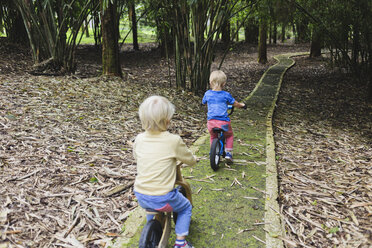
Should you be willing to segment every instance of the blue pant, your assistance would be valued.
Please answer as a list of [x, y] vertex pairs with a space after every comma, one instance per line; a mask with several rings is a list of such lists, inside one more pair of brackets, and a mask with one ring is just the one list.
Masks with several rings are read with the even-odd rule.
[[[154, 210], [164, 212], [174, 212], [178, 213], [177, 222], [175, 227], [175, 231], [177, 236], [184, 236], [188, 235], [191, 218], [192, 211], [192, 207], [190, 201], [177, 190], [179, 189], [175, 189], [165, 195], [157, 196], [146, 195], [136, 192], [135, 194], [141, 207], [147, 210], [154, 211]], [[151, 220], [155, 216], [151, 215], [147, 215], [147, 221]]]

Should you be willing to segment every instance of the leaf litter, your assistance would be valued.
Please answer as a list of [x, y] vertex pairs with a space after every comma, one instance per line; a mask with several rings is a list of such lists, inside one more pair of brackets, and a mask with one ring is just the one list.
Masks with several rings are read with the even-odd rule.
[[281, 208], [286, 226], [287, 236], [292, 242], [287, 242], [289, 247], [293, 247], [293, 241], [300, 247], [357, 247], [366, 248], [372, 246], [372, 159], [372, 106], [367, 101], [366, 85], [343, 73], [336, 69], [329, 68], [323, 59], [312, 60], [305, 57], [296, 58], [296, 66], [289, 70], [285, 76], [280, 95], [275, 117], [275, 138], [279, 172]]
[[[137, 114], [139, 104], [148, 96], [158, 94], [168, 97], [176, 106], [176, 113], [172, 121], [171, 132], [180, 134], [188, 145], [205, 133], [205, 109], [199, 107], [201, 98], [184, 91], [174, 89], [174, 71], [152, 45], [141, 47], [140, 53], [125, 49], [122, 66], [125, 76], [123, 80], [98, 77], [101, 68], [99, 54], [90, 46], [81, 46], [78, 52], [79, 61], [77, 75], [56, 77], [34, 76], [27, 73], [32, 66], [27, 49], [2, 44], [0, 51], [4, 63], [0, 64], [0, 184], [0, 224], [1, 242], [9, 247], [105, 247], [122, 232], [121, 226], [132, 210], [137, 207], [132, 188], [136, 171], [136, 166], [132, 156], [131, 146], [136, 135], [142, 131]], [[299, 138], [306, 134], [311, 134], [314, 141], [326, 137], [321, 146], [312, 150], [322, 155], [317, 169], [328, 172], [330, 168], [323, 168], [322, 163], [340, 163], [340, 159], [351, 164], [346, 175], [339, 173], [336, 181], [338, 186], [349, 181], [342, 189], [348, 193], [347, 204], [352, 212], [338, 210], [334, 212], [346, 198], [337, 192], [327, 193], [335, 186], [320, 180], [318, 173], [306, 174], [304, 169], [300, 175], [293, 172], [307, 148], [298, 147], [298, 152], [284, 151], [278, 155], [292, 166], [287, 173], [290, 177], [282, 179], [281, 190], [287, 194], [290, 200], [282, 207], [286, 222], [297, 235], [290, 233], [289, 237], [283, 238], [289, 244], [297, 243], [307, 247], [310, 239], [314, 247], [337, 239], [338, 244], [356, 244], [361, 240], [365, 241], [370, 229], [365, 214], [370, 217], [370, 184], [364, 177], [366, 156], [370, 150], [364, 141], [357, 141], [346, 132], [334, 143], [329, 138], [333, 131], [324, 129], [323, 124], [329, 124], [324, 121], [317, 126], [306, 127], [294, 125], [279, 126], [276, 131], [287, 131]], [[257, 53], [253, 46], [239, 44], [228, 56], [222, 68], [228, 76], [228, 88], [237, 100], [245, 98], [252, 90], [265, 70], [275, 62], [271, 57], [268, 65], [256, 64]], [[269, 55], [298, 51], [304, 51], [304, 47], [286, 45], [282, 46], [269, 46]], [[350, 157], [334, 156], [339, 150], [332, 148], [334, 144], [348, 146]], [[296, 142], [291, 137], [287, 143], [294, 147]], [[352, 124], [357, 129], [365, 122], [357, 122]], [[309, 166], [310, 160], [302, 164]]]
[[[0, 64], [0, 208], [0, 244], [6, 247], [105, 247], [122, 232], [122, 224], [131, 212], [137, 205], [132, 188], [136, 172], [136, 165], [132, 155], [132, 144], [136, 135], [142, 131], [137, 113], [139, 105], [146, 97], [156, 94], [165, 96], [176, 105], [176, 111], [169, 131], [179, 134], [189, 146], [199, 137], [205, 133], [206, 127], [205, 123], [206, 109], [200, 107], [201, 97], [169, 86], [174, 73], [172, 67], [168, 75], [167, 61], [158, 57], [158, 51], [151, 48], [138, 52], [124, 51], [123, 63], [124, 79], [117, 79], [98, 77], [100, 73], [99, 54], [89, 46], [82, 46], [78, 52], [79, 63], [77, 74], [72, 76], [35, 76], [28, 73], [33, 68], [27, 49], [7, 43], [1, 38], [0, 53], [4, 62]], [[253, 76], [248, 80], [239, 82], [240, 74], [245, 71], [247, 60], [234, 61], [238, 58], [257, 56], [252, 51], [248, 54], [243, 46], [240, 50], [226, 59], [225, 67], [235, 69], [229, 73], [230, 87], [243, 88], [236, 97], [242, 97], [250, 91], [268, 66], [251, 63], [250, 72]]]

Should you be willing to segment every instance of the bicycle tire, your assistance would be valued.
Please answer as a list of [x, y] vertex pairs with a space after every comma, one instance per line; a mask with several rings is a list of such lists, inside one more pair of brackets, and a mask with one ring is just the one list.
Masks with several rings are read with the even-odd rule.
[[[186, 190], [185, 188], [181, 186], [177, 186], [178, 191], [184, 196], [187, 198], [186, 195]], [[174, 212], [173, 213], [173, 220], [174, 224], [176, 224], [178, 216], [178, 213]]]
[[161, 239], [163, 230], [161, 225], [159, 221], [154, 219], [147, 222], [142, 231], [141, 236], [139, 242], [139, 248], [153, 248], [157, 247]]
[[211, 168], [215, 171], [217, 171], [219, 167], [219, 165], [221, 158], [220, 149], [221, 151], [221, 144], [219, 140], [220, 139], [214, 139], [212, 142], [211, 148], [210, 151], [210, 162]]

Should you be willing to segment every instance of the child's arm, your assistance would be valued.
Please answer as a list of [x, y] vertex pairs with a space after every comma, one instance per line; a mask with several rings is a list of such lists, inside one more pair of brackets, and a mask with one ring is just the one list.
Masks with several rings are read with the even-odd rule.
[[176, 154], [176, 158], [183, 163], [188, 165], [191, 166], [195, 165], [197, 161], [196, 158], [191, 152], [183, 141], [181, 137], [179, 137], [179, 140], [175, 150]]
[[246, 110], [246, 104], [244, 103], [240, 103], [236, 101], [233, 103], [234, 108], [235, 107], [240, 108], [245, 108]]
[[207, 103], [207, 99], [205, 94], [204, 94], [201, 104], [202, 105], [208, 104]]
[[234, 99], [230, 93], [228, 91], [227, 94], [227, 103], [231, 104], [231, 102], [233, 107], [242, 108], [246, 109], [247, 107], [245, 103], [240, 103]]

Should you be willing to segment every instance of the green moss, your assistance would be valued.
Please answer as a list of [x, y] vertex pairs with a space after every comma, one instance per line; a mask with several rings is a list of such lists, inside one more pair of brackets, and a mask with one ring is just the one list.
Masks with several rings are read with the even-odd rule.
[[[216, 172], [212, 170], [209, 164], [209, 159], [201, 160], [194, 168], [185, 168], [183, 171], [184, 176], [193, 176], [190, 182], [193, 192], [193, 211], [189, 239], [195, 247], [261, 247], [262, 243], [253, 238], [252, 235], [264, 240], [265, 238], [265, 233], [261, 226], [252, 226], [257, 222], [263, 222], [264, 214], [264, 197], [262, 193], [253, 188], [265, 190], [265, 180], [262, 176], [266, 171], [266, 167], [258, 164], [262, 164], [265, 160], [264, 152], [265, 132], [266, 128], [264, 125], [252, 126], [246, 126], [248, 120], [243, 111], [237, 110], [232, 118], [232, 124], [234, 131], [234, 158], [237, 162], [232, 165], [228, 168], [222, 160], [221, 164], [221, 168]], [[207, 139], [205, 144], [201, 145], [197, 156], [201, 157], [204, 156], [208, 157], [209, 151], [209, 140]], [[255, 197], [259, 200], [246, 199], [243, 197]], [[211, 174], [214, 181], [207, 179]], [[195, 180], [209, 180], [210, 183]], [[245, 229], [253, 229], [250, 231], [240, 232]], [[262, 147], [261, 152], [260, 149], [254, 149], [253, 147]], [[239, 183], [233, 183], [235, 179]], [[170, 243], [174, 242], [174, 236]]]

